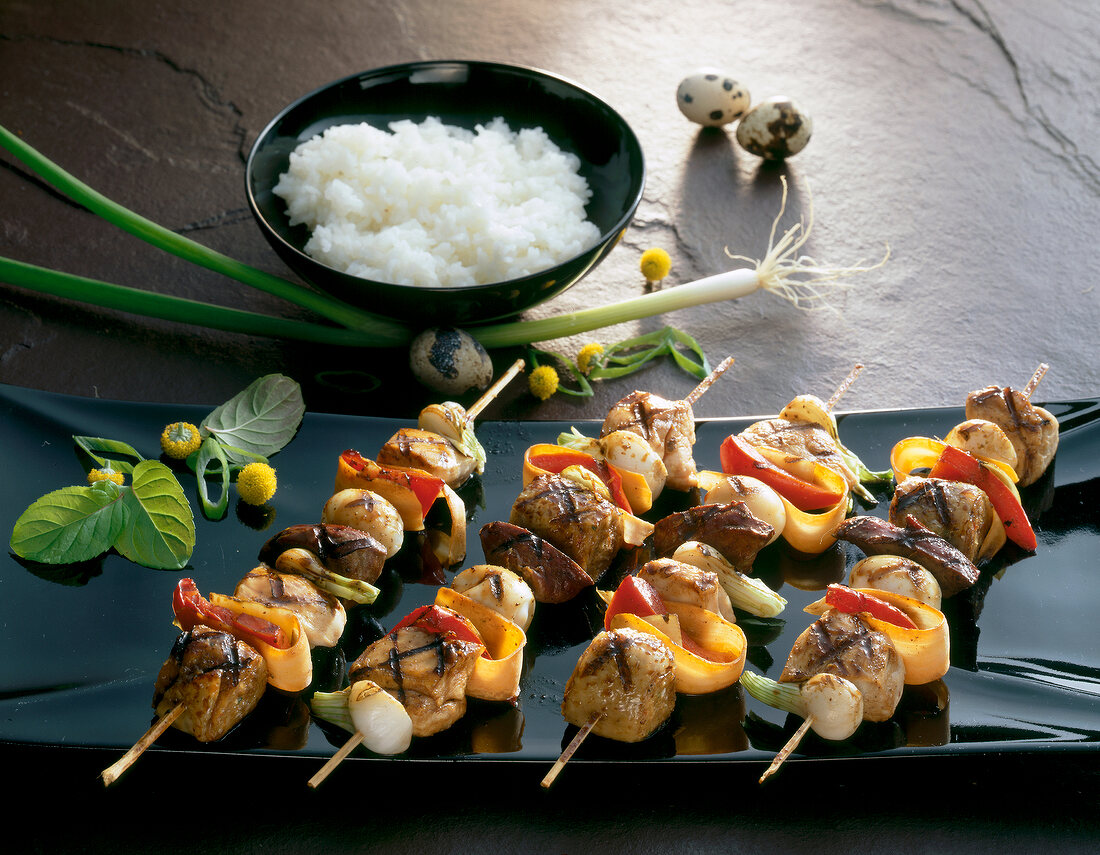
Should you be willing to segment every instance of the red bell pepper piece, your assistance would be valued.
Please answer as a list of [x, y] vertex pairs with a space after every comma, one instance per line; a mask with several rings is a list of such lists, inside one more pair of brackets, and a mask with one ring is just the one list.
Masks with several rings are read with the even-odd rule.
[[587, 453], [562, 446], [552, 452], [536, 454], [528, 457], [528, 462], [536, 468], [556, 474], [571, 466], [581, 466], [596, 475], [608, 488], [613, 502], [622, 509], [632, 513], [632, 510], [623, 488], [621, 476], [604, 461], [598, 460]]
[[853, 614], [865, 612], [873, 617], [906, 629], [917, 629], [916, 624], [901, 610], [889, 603], [866, 593], [838, 584], [828, 584], [825, 600], [826, 604], [842, 612]]
[[1008, 538], [1025, 550], [1034, 551], [1037, 547], [1036, 536], [1025, 511], [1011, 488], [995, 474], [989, 465], [958, 448], [946, 444], [928, 477], [948, 480], [961, 481], [974, 485], [986, 493], [1003, 524]]
[[[462, 641], [480, 645], [484, 648], [484, 643], [471, 624], [463, 617], [455, 612], [440, 606], [432, 604], [420, 607], [410, 613], [393, 627], [391, 634], [402, 628], [411, 627], [435, 634], [445, 635], [450, 634]], [[487, 655], [484, 650], [482, 655]]]
[[183, 578], [178, 583], [173, 595], [172, 607], [177, 622], [183, 630], [190, 630], [197, 624], [228, 633], [247, 643], [258, 640], [278, 649], [287, 649], [290, 645], [283, 629], [275, 624], [254, 615], [242, 614], [213, 604], [201, 595], [192, 578]]
[[632, 614], [640, 616], [667, 615], [668, 611], [663, 601], [653, 585], [645, 580], [632, 575], [627, 575], [616, 590], [608, 606], [604, 623], [605, 629], [610, 630], [612, 618], [617, 614], [622, 613]]
[[841, 500], [843, 493], [804, 480], [790, 473], [763, 457], [748, 441], [737, 435], [729, 435], [720, 447], [720, 459], [722, 471], [729, 475], [741, 475], [755, 477], [777, 491], [801, 511], [812, 511], [831, 507]]

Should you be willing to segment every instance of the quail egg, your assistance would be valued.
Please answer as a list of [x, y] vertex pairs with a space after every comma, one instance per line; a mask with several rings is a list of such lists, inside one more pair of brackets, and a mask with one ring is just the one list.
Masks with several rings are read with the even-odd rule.
[[410, 368], [415, 377], [427, 387], [446, 394], [459, 395], [473, 389], [484, 390], [492, 380], [493, 370], [491, 359], [482, 345], [467, 332], [452, 328], [433, 328], [423, 332], [414, 339], [410, 347]]
[[704, 68], [683, 79], [677, 90], [677, 103], [680, 110], [687, 119], [704, 126], [718, 127], [742, 118], [751, 103], [749, 91], [731, 77], [716, 69]]
[[785, 96], [775, 96], [759, 103], [744, 116], [736, 130], [736, 138], [739, 144], [750, 153], [769, 160], [780, 160], [800, 152], [808, 144], [812, 131], [812, 119], [794, 102]]

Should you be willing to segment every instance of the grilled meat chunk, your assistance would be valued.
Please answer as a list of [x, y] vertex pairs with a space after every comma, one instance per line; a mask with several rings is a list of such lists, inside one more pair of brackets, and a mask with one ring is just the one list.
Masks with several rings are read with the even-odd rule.
[[347, 577], [373, 583], [380, 577], [387, 554], [385, 547], [367, 533], [349, 526], [333, 524], [301, 524], [288, 527], [268, 540], [261, 548], [258, 557], [263, 563], [274, 566], [280, 553], [292, 548], [303, 548], [317, 556], [321, 564], [331, 572]]
[[663, 601], [686, 603], [704, 608], [719, 615], [733, 622], [735, 618], [729, 595], [721, 585], [717, 573], [669, 558], [658, 558], [645, 563], [637, 573], [637, 577], [651, 584]]
[[200, 742], [213, 742], [223, 737], [255, 709], [265, 690], [267, 679], [267, 667], [262, 657], [253, 648], [226, 632], [211, 629], [201, 625], [179, 635], [155, 682], [153, 706], [158, 716], [163, 716], [181, 703], [185, 709], [172, 725], [192, 735]]
[[595, 581], [609, 568], [615, 555], [624, 546], [624, 525], [619, 510], [609, 501], [575, 482], [556, 474], [544, 474], [536, 477], [523, 489], [513, 505], [510, 516], [510, 523], [526, 528], [549, 542], [572, 559]]
[[782, 418], [756, 421], [739, 435], [753, 446], [765, 446], [795, 457], [812, 460], [839, 474], [852, 488], [859, 484], [859, 477], [848, 465], [841, 454], [833, 437], [820, 425], [804, 422], [792, 422]]
[[477, 466], [477, 460], [459, 451], [450, 440], [436, 433], [418, 428], [401, 428], [383, 445], [378, 454], [377, 461], [381, 466], [419, 469], [440, 478], [452, 487], [460, 486], [473, 474]]
[[389, 634], [369, 646], [349, 667], [349, 681], [370, 680], [398, 698], [413, 720], [413, 736], [427, 736], [444, 730], [464, 715], [467, 706], [465, 691], [468, 679], [483, 649], [480, 645], [413, 627], [405, 627]]
[[945, 598], [971, 587], [979, 577], [978, 568], [958, 549], [940, 536], [934, 534], [910, 517], [902, 527], [873, 516], [854, 516], [842, 522], [832, 533], [837, 539], [852, 543], [869, 555], [889, 554], [909, 558], [927, 569], [936, 579]]
[[547, 541], [522, 527], [501, 521], [486, 523], [480, 530], [480, 537], [486, 560], [490, 563], [504, 567], [520, 575], [530, 586], [537, 602], [560, 603], [573, 599], [581, 590], [594, 584], [593, 579], [574, 560]]
[[968, 419], [984, 419], [998, 425], [1008, 437], [1017, 452], [1016, 472], [1019, 477], [1018, 486], [1023, 487], [1035, 482], [1045, 472], [1056, 452], [1059, 438], [1058, 420], [1048, 411], [1031, 403], [1023, 394], [1009, 387], [990, 386], [968, 394], [965, 405], [965, 414]]
[[697, 485], [697, 471], [693, 456], [695, 437], [694, 413], [687, 401], [670, 401], [652, 393], [634, 391], [611, 408], [602, 426], [601, 436], [606, 436], [618, 430], [630, 431], [643, 437], [661, 458], [667, 471], [666, 487], [682, 491], [690, 490]]
[[601, 631], [583, 652], [565, 688], [562, 712], [566, 721], [581, 727], [596, 716], [601, 716], [592, 731], [598, 735], [624, 742], [639, 742], [652, 734], [671, 716], [675, 703], [675, 676], [673, 655], [666, 645], [653, 636], [629, 629]]
[[856, 616], [830, 609], [802, 633], [794, 643], [791, 653], [779, 678], [779, 682], [802, 682], [819, 673], [831, 674], [848, 680], [858, 687], [863, 696], [864, 718], [869, 721], [884, 721], [892, 716], [903, 691], [905, 675], [904, 663], [891, 642], [885, 635], [869, 628]]
[[771, 539], [774, 528], [753, 515], [746, 504], [739, 502], [697, 505], [684, 511], [674, 513], [656, 522], [653, 534], [654, 553], [662, 557], [670, 556], [678, 546], [688, 541], [698, 541], [715, 548], [739, 571], [744, 572], [750, 569], [758, 553]]
[[254, 568], [238, 582], [234, 593], [236, 597], [288, 609], [297, 616], [300, 625], [308, 640], [311, 647], [334, 647], [339, 640], [346, 625], [346, 611], [338, 599], [322, 591], [302, 576], [278, 572], [263, 564]]
[[[963, 482], [910, 476], [897, 486], [890, 504], [889, 521], [896, 526], [903, 526], [907, 517], [911, 517], [933, 533], [942, 537], [961, 551], [971, 561], [976, 563], [982, 555], [982, 546], [994, 522], [995, 511], [986, 493], [977, 487]], [[1003, 545], [1003, 540], [996, 547]]]

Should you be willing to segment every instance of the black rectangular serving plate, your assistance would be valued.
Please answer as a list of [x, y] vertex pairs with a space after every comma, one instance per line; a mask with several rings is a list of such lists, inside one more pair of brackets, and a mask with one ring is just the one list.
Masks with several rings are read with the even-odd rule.
[[[1061, 444], [1051, 471], [1023, 494], [1038, 535], [1038, 551], [1025, 555], [1010, 544], [983, 572], [978, 585], [944, 604], [951, 625], [952, 667], [941, 683], [908, 689], [892, 721], [863, 727], [852, 740], [836, 744], [808, 736], [792, 762], [817, 758], [904, 757], [1093, 751], [1100, 747], [1100, 635], [1094, 623], [1098, 606], [1100, 401], [1046, 404], [1061, 422]], [[171, 594], [180, 576], [192, 576], [202, 592], [231, 592], [268, 537], [291, 524], [316, 522], [332, 489], [338, 454], [349, 447], [371, 457], [402, 423], [395, 420], [309, 413], [293, 442], [273, 459], [281, 484], [267, 516], [231, 506], [227, 518], [213, 523], [198, 514], [193, 475], [182, 469], [179, 477], [196, 511], [197, 543], [190, 565], [182, 572], [148, 570], [112, 554], [82, 565], [48, 566], [24, 562], [8, 552], [0, 579], [0, 742], [19, 749], [91, 748], [122, 753], [152, 723], [152, 685], [177, 633], [172, 625]], [[459, 773], [468, 764], [552, 763], [574, 732], [559, 715], [564, 683], [602, 617], [594, 594], [566, 605], [537, 607], [517, 705], [472, 702], [465, 717], [443, 734], [417, 740], [405, 758], [379, 760], [359, 748], [350, 761], [422, 764]], [[23, 509], [42, 494], [84, 480], [73, 434], [121, 439], [154, 457], [163, 425], [180, 419], [198, 423], [210, 408], [100, 401], [0, 386], [0, 469], [5, 475], [0, 511], [6, 538]], [[736, 686], [712, 696], [681, 697], [670, 723], [643, 744], [625, 745], [594, 737], [587, 739], [570, 767], [610, 762], [768, 763], [799, 722], [750, 699]], [[778, 620], [743, 619], [750, 645], [747, 668], [777, 676], [795, 638], [813, 619], [802, 610], [829, 582], [843, 581], [859, 553], [842, 544], [812, 561], [793, 556], [779, 542], [761, 553], [755, 572], [789, 600]], [[152, 751], [328, 758], [348, 734], [310, 720], [305, 698], [271, 690], [257, 711], [221, 742], [204, 745], [172, 729], [160, 738]], [[506, 518], [520, 488], [522, 452], [534, 442], [553, 442], [571, 423], [487, 421], [477, 428], [489, 456], [485, 475], [462, 490], [470, 518], [467, 566], [484, 561], [477, 533], [483, 523]], [[383, 574], [379, 602], [353, 610], [341, 649], [315, 652], [315, 687], [334, 688], [357, 652], [414, 607], [433, 601], [436, 587], [410, 560]], [[943, 435], [964, 416], [959, 408], [848, 413], [840, 416], [841, 439], [873, 469], [887, 469], [891, 445], [907, 435]], [[754, 419], [700, 421], [695, 455], [700, 468], [717, 468], [719, 442]], [[687, 505], [688, 496], [667, 493], [651, 518]], [[885, 515], [888, 495], [859, 511]], [[578, 422], [580, 431], [594, 433], [599, 425]]]

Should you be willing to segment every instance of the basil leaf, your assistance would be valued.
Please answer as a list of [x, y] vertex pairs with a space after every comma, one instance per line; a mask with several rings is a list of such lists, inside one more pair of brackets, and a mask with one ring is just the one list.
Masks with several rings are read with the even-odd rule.
[[[124, 442], [97, 437], [83, 436], [73, 436], [74, 443], [101, 467], [108, 465], [116, 471], [122, 472], [128, 475], [132, 473], [133, 464], [124, 458], [132, 458], [137, 462], [146, 459], [131, 446]], [[103, 455], [114, 455], [109, 458]]]
[[16, 521], [10, 541], [11, 551], [23, 558], [44, 563], [59, 564], [90, 560], [108, 550], [125, 526], [127, 505], [120, 498], [124, 490], [112, 482], [104, 481], [92, 486], [72, 486], [49, 493], [32, 503]]
[[179, 569], [187, 565], [195, 544], [195, 525], [190, 506], [179, 483], [170, 469], [160, 461], [146, 460], [134, 467], [132, 485], [123, 498], [128, 511], [127, 523], [114, 543], [115, 549], [127, 559], [154, 569]]
[[[235, 447], [246, 453], [267, 457], [278, 452], [294, 437], [304, 415], [305, 407], [299, 384], [284, 375], [272, 374], [257, 379], [240, 393], [211, 412], [203, 421], [202, 428], [214, 436], [225, 446]], [[231, 462], [236, 462], [234, 453], [229, 451], [227, 455]]]
[[[205, 516], [209, 519], [218, 520], [225, 514], [228, 503], [229, 487], [229, 465], [220, 443], [212, 437], [207, 437], [194, 456], [194, 464], [200, 502]], [[218, 502], [210, 502], [206, 477], [211, 468], [211, 464], [217, 464], [213, 474], [221, 482], [221, 493]]]

